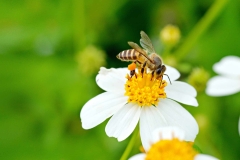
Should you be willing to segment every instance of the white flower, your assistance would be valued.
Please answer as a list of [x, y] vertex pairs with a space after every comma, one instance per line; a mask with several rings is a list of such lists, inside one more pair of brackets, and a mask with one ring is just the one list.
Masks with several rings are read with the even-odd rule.
[[219, 74], [219, 75], [212, 78], [208, 81], [206, 92], [208, 95], [215, 96], [221, 96], [230, 95], [236, 93], [240, 91], [240, 70], [239, 72], [240, 66], [240, 58], [236, 56], [228, 56], [226, 57], [225, 57], [219, 62], [215, 64], [214, 63], [213, 69], [215, 72]]
[[176, 127], [161, 127], [163, 128], [158, 128], [153, 131], [151, 140], [148, 142], [151, 146], [151, 148], [147, 149], [145, 153], [138, 154], [133, 156], [128, 160], [144, 160], [146, 159], [151, 160], [162, 159], [181, 160], [179, 159], [186, 160], [217, 160], [216, 158], [208, 155], [202, 154], [200, 154], [192, 148], [192, 143], [187, 142], [183, 141], [185, 139], [185, 135], [184, 131]]
[[[125, 78], [130, 73], [126, 68], [112, 69], [101, 68], [96, 78], [96, 81], [99, 87], [106, 91], [88, 101], [83, 107], [81, 111], [80, 116], [82, 123], [82, 127], [85, 129], [89, 129], [98, 125], [110, 117], [111, 117], [105, 129], [106, 133], [109, 137], [114, 137], [121, 141], [127, 138], [132, 133], [140, 118], [140, 134], [143, 145], [145, 149], [149, 147], [148, 141], [152, 131], [156, 128], [166, 126], [170, 126], [172, 125], [177, 126], [186, 132], [185, 140], [189, 141], [193, 141], [198, 133], [198, 124], [190, 113], [174, 100], [189, 105], [198, 106], [198, 103], [196, 99], [196, 90], [191, 86], [183, 82], [175, 81], [180, 75], [177, 70], [167, 65], [167, 70], [165, 73], [170, 77], [172, 84], [166, 85], [168, 80], [165, 75], [160, 88], [160, 81], [151, 79], [151, 73], [144, 73], [143, 76], [140, 72], [135, 76]], [[141, 87], [136, 87], [137, 84]]]

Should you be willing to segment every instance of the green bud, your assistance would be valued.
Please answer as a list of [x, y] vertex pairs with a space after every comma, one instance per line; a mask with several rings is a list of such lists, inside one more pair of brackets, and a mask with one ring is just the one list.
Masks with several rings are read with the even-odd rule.
[[106, 53], [102, 50], [99, 49], [92, 45], [89, 45], [82, 51], [77, 54], [76, 59], [78, 63], [78, 68], [82, 73], [87, 75], [91, 75], [97, 72], [102, 65], [103, 67], [106, 63]]
[[182, 62], [177, 65], [177, 69], [182, 73], [185, 74], [189, 74], [190, 73], [192, 69], [192, 65], [190, 63], [186, 62]]
[[178, 27], [173, 25], [168, 25], [166, 26], [161, 30], [160, 34], [160, 38], [164, 45], [165, 44], [167, 46], [171, 46], [171, 47], [176, 45], [179, 42], [181, 35], [180, 31]]
[[205, 90], [207, 82], [208, 81], [210, 76], [209, 73], [202, 68], [196, 68], [194, 69], [193, 69], [188, 79], [188, 82], [199, 92]]
[[208, 129], [209, 121], [206, 115], [202, 114], [198, 114], [194, 116], [198, 124], [200, 129], [205, 130], [207, 127]]

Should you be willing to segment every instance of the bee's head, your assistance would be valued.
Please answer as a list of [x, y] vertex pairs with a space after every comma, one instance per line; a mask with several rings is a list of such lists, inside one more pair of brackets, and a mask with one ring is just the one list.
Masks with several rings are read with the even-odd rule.
[[151, 55], [151, 60], [152, 58], [154, 65], [157, 67], [155, 68], [160, 68], [162, 65], [162, 61], [158, 54], [154, 53]]
[[162, 76], [166, 70], [166, 69], [165, 65], [162, 65], [162, 66], [156, 69], [156, 74], [160, 76]]

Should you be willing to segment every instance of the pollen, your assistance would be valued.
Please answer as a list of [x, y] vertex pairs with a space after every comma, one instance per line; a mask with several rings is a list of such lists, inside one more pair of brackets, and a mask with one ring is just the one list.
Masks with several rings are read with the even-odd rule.
[[141, 74], [141, 69], [139, 68], [137, 73], [133, 76], [131, 77], [127, 74], [126, 78], [128, 79], [125, 85], [125, 95], [129, 97], [128, 100], [128, 102], [136, 103], [140, 106], [150, 106], [154, 105], [154, 106], [158, 104], [160, 98], [166, 98], [166, 94], [164, 90], [164, 89], [167, 85], [167, 83], [166, 81], [161, 79], [162, 78], [156, 78], [156, 76], [146, 72], [146, 69], [143, 74], [142, 72]]
[[176, 138], [169, 140], [161, 140], [151, 146], [150, 150], [146, 153], [146, 157], [145, 160], [193, 160], [194, 158], [198, 153], [198, 152], [193, 149], [193, 143], [182, 141]]
[[135, 70], [136, 68], [136, 64], [134, 63], [130, 63], [132, 64], [128, 65], [128, 70]]

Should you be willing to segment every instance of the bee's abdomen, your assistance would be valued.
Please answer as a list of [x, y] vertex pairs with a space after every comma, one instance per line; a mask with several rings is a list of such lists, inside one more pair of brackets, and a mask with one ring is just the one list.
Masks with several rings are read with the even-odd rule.
[[130, 50], [125, 50], [121, 52], [117, 55], [117, 58], [123, 61], [130, 61], [137, 60], [137, 55], [139, 55], [139, 54], [136, 50], [132, 49], [128, 49]]

